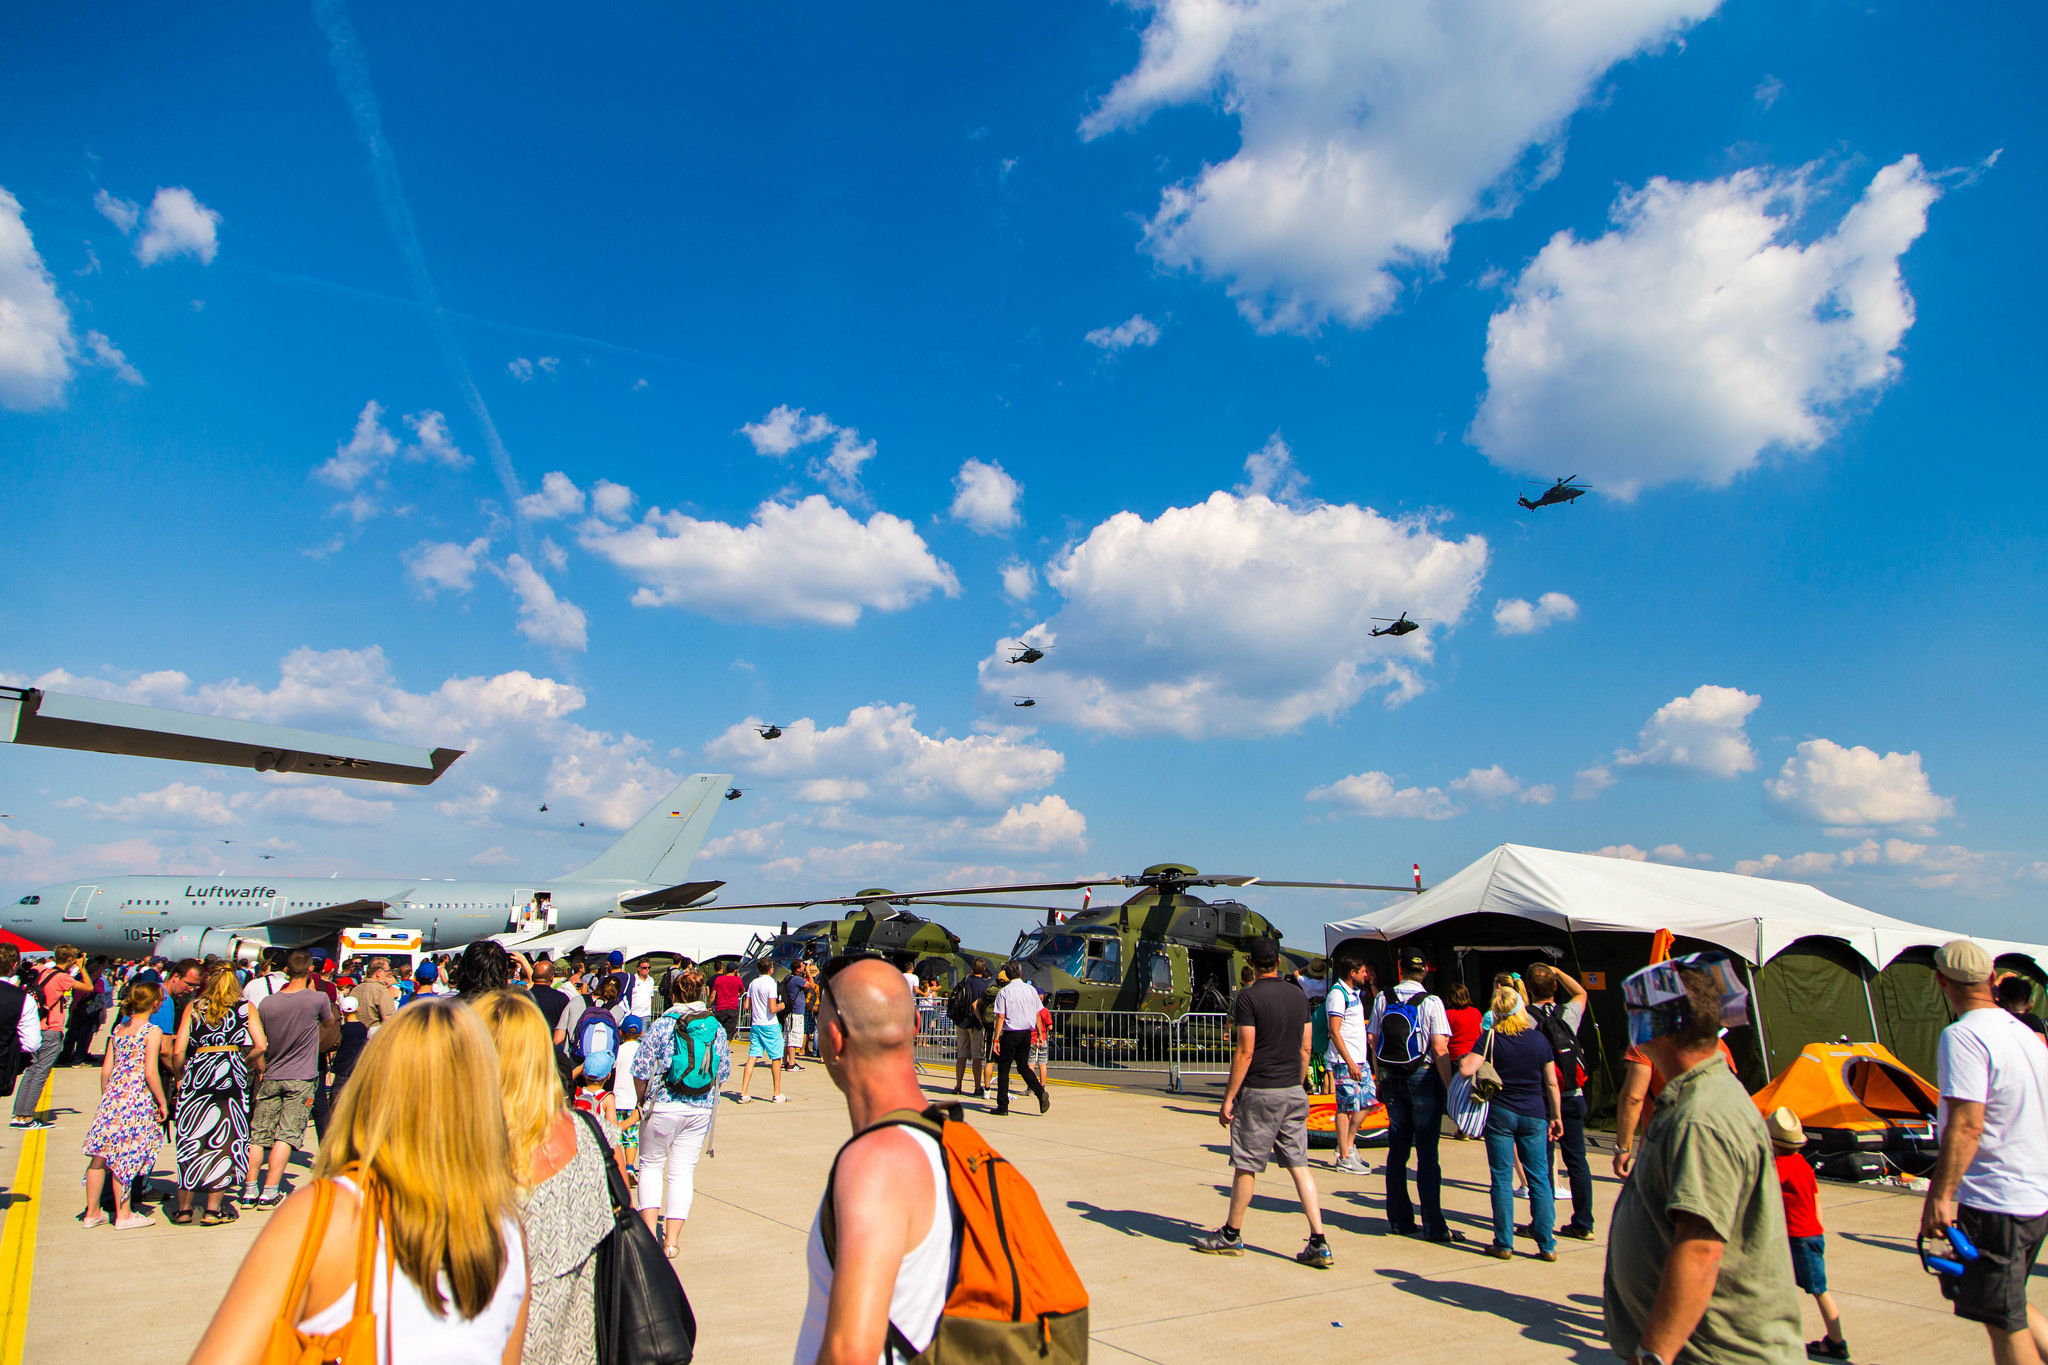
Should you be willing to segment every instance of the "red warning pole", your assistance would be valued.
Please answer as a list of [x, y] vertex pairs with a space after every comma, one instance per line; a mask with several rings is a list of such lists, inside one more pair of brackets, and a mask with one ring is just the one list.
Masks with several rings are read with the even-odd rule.
[[1413, 865], [1413, 873], [1415, 889], [1419, 894], [1422, 889], [1422, 881], [1418, 862]]

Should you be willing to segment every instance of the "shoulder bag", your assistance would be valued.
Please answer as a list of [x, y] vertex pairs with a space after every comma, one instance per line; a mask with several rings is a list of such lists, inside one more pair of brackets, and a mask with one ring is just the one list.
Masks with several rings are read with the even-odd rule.
[[313, 1337], [299, 1330], [297, 1308], [305, 1294], [328, 1227], [334, 1199], [334, 1181], [323, 1179], [315, 1183], [313, 1208], [280, 1308], [261, 1359], [263, 1365], [377, 1365], [377, 1324], [373, 1304], [379, 1208], [367, 1177], [359, 1177], [361, 1189], [354, 1302], [350, 1321], [335, 1333]]
[[596, 1249], [596, 1356], [601, 1365], [688, 1365], [693, 1356], [696, 1325], [692, 1308], [662, 1245], [637, 1212], [599, 1124], [589, 1113], [574, 1111], [591, 1129], [600, 1149], [615, 1220], [613, 1228]]
[[1491, 1061], [1496, 1033], [1489, 1032], [1485, 1051], [1480, 1064], [1472, 1078], [1472, 1090], [1478, 1098], [1490, 1102], [1502, 1088], [1502, 1079]]

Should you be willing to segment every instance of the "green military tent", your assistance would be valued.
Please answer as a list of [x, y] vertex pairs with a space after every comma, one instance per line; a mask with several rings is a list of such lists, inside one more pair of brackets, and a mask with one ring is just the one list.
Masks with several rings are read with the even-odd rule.
[[[1620, 981], [1647, 962], [1651, 937], [1661, 928], [1673, 931], [1677, 954], [1718, 946], [1741, 958], [1752, 980], [1752, 1026], [1729, 1037], [1745, 1082], [1753, 1091], [1786, 1068], [1808, 1043], [1840, 1039], [1880, 1042], [1927, 1079], [1935, 1078], [1935, 1041], [1950, 1017], [1932, 977], [1932, 951], [1960, 933], [1920, 926], [1863, 909], [1804, 884], [1508, 844], [1500, 846], [1428, 891], [1384, 910], [1324, 926], [1327, 949], [1361, 941], [1388, 981], [1393, 944], [1417, 943], [1430, 955], [1440, 992], [1462, 982], [1482, 1009], [1494, 974], [1548, 959], [1588, 984], [1593, 1056], [1598, 1068], [1588, 1093], [1596, 1112], [1611, 1105], [1627, 1040]], [[2043, 983], [2048, 947], [1979, 939], [2003, 967]]]

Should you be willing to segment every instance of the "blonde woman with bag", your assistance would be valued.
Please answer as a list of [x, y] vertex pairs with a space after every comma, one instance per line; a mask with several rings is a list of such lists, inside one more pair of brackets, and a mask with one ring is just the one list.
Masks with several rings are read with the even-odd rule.
[[489, 1034], [473, 1010], [453, 998], [421, 997], [399, 1013], [369, 1043], [335, 1108], [310, 1181], [281, 1205], [253, 1244], [191, 1360], [206, 1365], [289, 1365], [330, 1360], [345, 1365], [516, 1365], [525, 1339], [527, 1264], [500, 1103], [497, 1059]]
[[[1463, 1077], [1480, 1079], [1485, 1066], [1497, 1073], [1499, 1087], [1490, 1096], [1484, 1136], [1490, 1171], [1494, 1239], [1486, 1254], [1501, 1259], [1511, 1259], [1515, 1232], [1513, 1179], [1518, 1156], [1525, 1170], [1531, 1205], [1531, 1223], [1526, 1230], [1538, 1244], [1538, 1259], [1555, 1262], [1554, 1206], [1548, 1147], [1562, 1132], [1559, 1080], [1550, 1042], [1527, 1011], [1522, 995], [1512, 984], [1495, 986], [1491, 1001], [1494, 1023], [1473, 1051], [1460, 1060], [1457, 1071]], [[1488, 1088], [1483, 1078], [1474, 1093]]]

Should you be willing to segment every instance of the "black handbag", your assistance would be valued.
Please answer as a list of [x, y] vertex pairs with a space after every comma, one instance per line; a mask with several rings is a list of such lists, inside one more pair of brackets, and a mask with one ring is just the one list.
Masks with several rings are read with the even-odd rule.
[[692, 1308], [662, 1245], [635, 1210], [624, 1178], [610, 1152], [610, 1145], [593, 1115], [578, 1110], [605, 1152], [604, 1167], [615, 1218], [613, 1229], [596, 1248], [596, 1356], [601, 1365], [686, 1365], [693, 1359], [696, 1324]]

